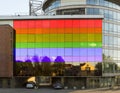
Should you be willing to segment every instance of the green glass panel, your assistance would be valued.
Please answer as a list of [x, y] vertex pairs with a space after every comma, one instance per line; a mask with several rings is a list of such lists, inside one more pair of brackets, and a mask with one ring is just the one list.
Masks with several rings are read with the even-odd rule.
[[102, 42], [50, 42], [52, 43], [46, 42], [42, 42], [44, 43], [38, 42], [40, 43], [16, 43], [16, 48], [73, 48], [71, 47], [78, 48], [88, 48], [86, 47], [91, 48], [101, 48], [102, 46]]

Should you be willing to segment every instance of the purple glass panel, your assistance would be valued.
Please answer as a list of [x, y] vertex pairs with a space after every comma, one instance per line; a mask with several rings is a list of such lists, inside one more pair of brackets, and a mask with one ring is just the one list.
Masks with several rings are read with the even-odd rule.
[[85, 55], [84, 57], [80, 57], [80, 62], [87, 62], [88, 60], [86, 59], [88, 59]]
[[64, 57], [65, 62], [73, 62], [73, 57], [69, 56], [68, 57]]
[[102, 62], [102, 56], [96, 56], [95, 58], [95, 62]]
[[88, 57], [87, 61], [90, 62], [95, 62], [95, 56], [88, 56]]
[[51, 62], [51, 59], [48, 57], [47, 56], [43, 57], [44, 58], [40, 61], [43, 62]]
[[65, 61], [61, 56], [57, 56], [55, 60], [53, 61], [56, 62], [65, 62]]
[[73, 62], [80, 62], [80, 57], [79, 56], [77, 57], [73, 57]]
[[26, 57], [17, 56], [16, 59], [16, 60], [20, 60], [24, 62], [26, 58]]

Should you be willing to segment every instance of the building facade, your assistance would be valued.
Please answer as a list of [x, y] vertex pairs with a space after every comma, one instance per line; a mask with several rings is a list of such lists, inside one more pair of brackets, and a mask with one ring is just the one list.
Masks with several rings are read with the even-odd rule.
[[[5, 25], [0, 25], [0, 46], [1, 44], [0, 51], [0, 65], [1, 63], [0, 68], [0, 87], [7, 87], [10, 85], [8, 85], [10, 80], [13, 75], [13, 68], [14, 54], [15, 40], [15, 32], [13, 28], [9, 25], [7, 24], [3, 24]], [[5, 83], [8, 82], [8, 84]]]
[[1, 17], [0, 25], [7, 24], [11, 25], [15, 29], [16, 35], [15, 39], [14, 56], [15, 58], [13, 62], [14, 66], [13, 76], [11, 78], [10, 85], [16, 87], [22, 87], [29, 78], [36, 75], [36, 81], [41, 85], [51, 86], [54, 82], [59, 81], [65, 86], [69, 88], [76, 87], [80, 89], [85, 88], [90, 88], [107, 87], [111, 85], [116, 85], [120, 83], [120, 65], [119, 61], [120, 53], [119, 46], [120, 38], [119, 34], [120, 30], [120, 1], [118, 0], [60, 0], [48, 0], [43, 4], [43, 9], [45, 12], [45, 16], [27, 16]]
[[[68, 86], [70, 88], [77, 86], [78, 88], [82, 88], [83, 86], [87, 88], [90, 88], [95, 86], [95, 85], [87, 83], [92, 81], [91, 80], [91, 79], [96, 81], [96, 84], [101, 82], [99, 81], [102, 81], [98, 79], [102, 76], [102, 63], [103, 59], [102, 52], [102, 22], [104, 17], [101, 15], [83, 15], [79, 16], [77, 15], [73, 16], [69, 15], [63, 15], [65, 16], [59, 15], [61, 16], [39, 16], [37, 17], [33, 16], [3, 17], [2, 17], [0, 22], [1, 26], [1, 29], [3, 24], [8, 24], [12, 27], [14, 28], [16, 34], [14, 39], [15, 41], [15, 46], [13, 47], [14, 53], [12, 53], [14, 58], [13, 63], [13, 68], [14, 70], [11, 77], [8, 77], [12, 79], [10, 80], [6, 79], [6, 82], [12, 83], [9, 86], [22, 87], [27, 80], [32, 76], [36, 76], [36, 79], [40, 86], [41, 85], [51, 85], [57, 81], [61, 81], [64, 85], [64, 86]], [[7, 36], [5, 35], [0, 34], [5, 38]], [[96, 86], [99, 87], [99, 84]], [[3, 77], [2, 76], [1, 81]], [[71, 80], [71, 82], [68, 81]]]
[[[45, 11], [45, 15], [104, 15], [102, 30], [102, 52], [103, 56], [102, 69], [102, 76], [104, 76], [109, 77], [107, 76], [119, 78], [120, 73], [119, 72], [120, 68], [119, 70], [120, 51], [119, 48], [120, 36], [119, 38], [120, 30], [120, 1], [118, 0], [48, 0], [44, 3], [43, 10]], [[106, 79], [106, 83], [111, 81], [108, 79]], [[116, 80], [119, 84], [119, 79], [115, 79], [115, 82]]]

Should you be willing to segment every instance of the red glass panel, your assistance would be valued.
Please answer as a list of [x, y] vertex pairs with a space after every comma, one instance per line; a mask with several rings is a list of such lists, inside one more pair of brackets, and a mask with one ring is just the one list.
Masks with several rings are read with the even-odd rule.
[[87, 20], [80, 20], [80, 27], [84, 28], [87, 27]]
[[57, 24], [58, 25], [61, 25], [57, 23], [59, 22], [56, 20], [50, 20], [50, 28], [57, 28]]
[[102, 28], [102, 20], [100, 18], [99, 20], [95, 20], [95, 27], [99, 27]]
[[50, 26], [50, 20], [42, 20], [42, 28], [49, 28]]
[[42, 26], [42, 20], [35, 20], [35, 27], [37, 28], [41, 28]]
[[87, 27], [88, 27], [92, 28], [96, 26], [94, 26], [95, 24], [94, 25], [95, 20], [88, 20], [87, 23]]
[[80, 20], [73, 20], [73, 27], [75, 28], [79, 28], [80, 26]]
[[68, 28], [72, 28], [73, 27], [72, 22], [72, 20], [65, 20], [65, 27]]
[[65, 27], [65, 23], [64, 20], [61, 20], [57, 21], [57, 23], [58, 26], [56, 27], [60, 28], [64, 28]]
[[29, 28], [27, 27], [32, 28], [88, 28], [86, 27], [90, 28], [97, 27], [102, 27], [102, 20], [100, 19], [82, 19], [78, 20], [15, 20], [14, 23], [14, 28]]
[[29, 28], [35, 28], [36, 25], [34, 20], [29, 20], [27, 21]]

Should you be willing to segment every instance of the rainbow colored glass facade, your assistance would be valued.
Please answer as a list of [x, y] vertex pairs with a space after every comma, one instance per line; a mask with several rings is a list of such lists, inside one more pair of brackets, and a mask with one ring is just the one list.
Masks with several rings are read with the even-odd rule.
[[14, 20], [14, 28], [16, 31], [16, 60], [20, 60], [24, 61], [29, 58], [30, 59], [32, 59], [33, 56], [37, 56], [42, 59], [42, 58], [46, 56], [50, 58], [53, 61], [53, 63], [56, 58], [56, 57], [60, 56], [64, 59], [65, 63], [70, 62], [102, 62], [102, 19], [58, 19], [50, 19], [46, 20]]

